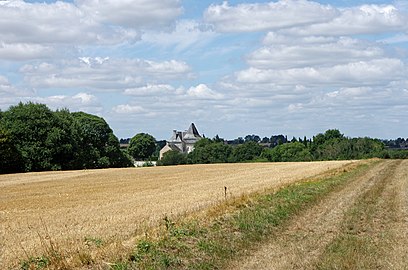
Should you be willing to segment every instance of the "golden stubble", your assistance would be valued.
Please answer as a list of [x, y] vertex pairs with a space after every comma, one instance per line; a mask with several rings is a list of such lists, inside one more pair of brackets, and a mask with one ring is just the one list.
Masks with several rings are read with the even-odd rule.
[[107, 241], [124, 242], [159, 224], [165, 216], [176, 217], [197, 212], [225, 201], [224, 187], [227, 187], [227, 198], [236, 198], [243, 195], [283, 186], [347, 164], [351, 161], [330, 161], [328, 162], [290, 163], [262, 163], [195, 165], [167, 167], [92, 170], [60, 172], [50, 172], [4, 175], [0, 175], [0, 266], [8, 267], [29, 256], [38, 256], [44, 253], [44, 239], [57, 244], [59, 249], [67, 253], [79, 252], [80, 247], [84, 246], [84, 239], [92, 237]]

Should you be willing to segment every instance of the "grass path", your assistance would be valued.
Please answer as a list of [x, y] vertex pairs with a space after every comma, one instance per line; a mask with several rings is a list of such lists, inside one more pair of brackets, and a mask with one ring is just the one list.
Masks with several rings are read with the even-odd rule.
[[407, 169], [408, 161], [383, 161], [363, 175], [359, 176], [325, 198], [313, 207], [302, 213], [293, 219], [272, 236], [271, 239], [241, 259], [230, 264], [230, 269], [408, 269], [407, 207], [408, 179]]

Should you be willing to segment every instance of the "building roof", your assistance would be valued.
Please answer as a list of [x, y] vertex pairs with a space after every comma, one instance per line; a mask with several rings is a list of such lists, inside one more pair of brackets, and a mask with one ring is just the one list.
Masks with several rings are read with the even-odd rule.
[[189, 128], [186, 132], [183, 137], [183, 139], [198, 139], [202, 138], [197, 129], [195, 125], [193, 124], [195, 123], [191, 123], [190, 127]]

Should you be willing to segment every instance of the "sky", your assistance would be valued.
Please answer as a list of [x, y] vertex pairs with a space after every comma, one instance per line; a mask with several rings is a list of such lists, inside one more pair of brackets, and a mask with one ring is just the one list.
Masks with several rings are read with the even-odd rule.
[[173, 129], [185, 130], [193, 121], [201, 133], [208, 137], [218, 136], [229, 139], [250, 134], [269, 137], [278, 134], [299, 137], [314, 135], [334, 128], [351, 137], [368, 137], [388, 139], [408, 136], [408, 0], [342, 0], [334, 1], [280, 0], [274, 1], [156, 0], [76, 0], [70, 1], [0, 0], [0, 109], [4, 111], [21, 101], [47, 104], [51, 109], [68, 108], [71, 112], [82, 111], [104, 117], [118, 138], [127, 138], [141, 132], [152, 134], [157, 139], [169, 139]]

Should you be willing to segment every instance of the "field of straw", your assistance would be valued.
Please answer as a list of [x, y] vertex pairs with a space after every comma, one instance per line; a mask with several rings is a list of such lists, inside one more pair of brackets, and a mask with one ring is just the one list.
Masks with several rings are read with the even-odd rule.
[[198, 165], [167, 167], [91, 170], [60, 172], [49, 172], [6, 175], [0, 175], [0, 268], [4, 269], [32, 256], [43, 255], [44, 241], [52, 239], [65, 252], [74, 252], [79, 246], [84, 245], [84, 239], [101, 239], [108, 241], [113, 239], [125, 242], [138, 234], [143, 234], [144, 229], [158, 225], [165, 216], [174, 217], [194, 213], [215, 205], [225, 200], [224, 187], [227, 187], [227, 198], [236, 197], [253, 192], [274, 188], [322, 173], [328, 170], [341, 167], [351, 161], [333, 161], [329, 162], [295, 163], [266, 163]]

